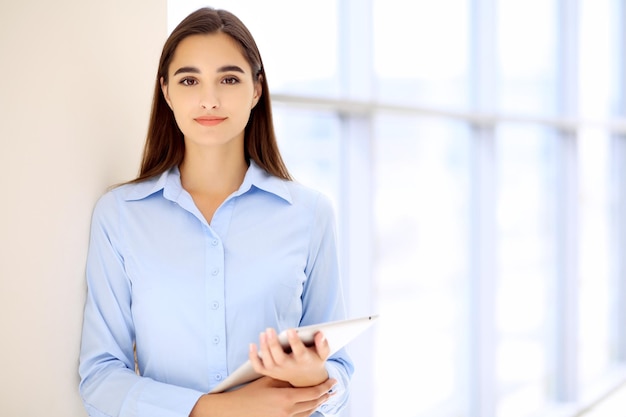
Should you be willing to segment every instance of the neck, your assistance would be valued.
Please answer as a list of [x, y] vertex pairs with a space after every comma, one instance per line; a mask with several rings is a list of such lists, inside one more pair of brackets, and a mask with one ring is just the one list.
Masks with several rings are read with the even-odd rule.
[[242, 149], [234, 149], [204, 149], [200, 151], [196, 149], [192, 152], [186, 150], [183, 161], [180, 166], [181, 180], [183, 186], [188, 192], [201, 194], [216, 195], [228, 195], [237, 190], [243, 181], [246, 172], [248, 168]]

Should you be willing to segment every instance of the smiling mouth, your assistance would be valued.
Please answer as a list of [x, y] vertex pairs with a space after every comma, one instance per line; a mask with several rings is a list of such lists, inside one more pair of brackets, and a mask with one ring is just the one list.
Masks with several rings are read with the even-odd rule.
[[214, 126], [219, 124], [225, 120], [226, 120], [226, 118], [214, 117], [201, 117], [194, 119], [196, 122], [204, 126]]

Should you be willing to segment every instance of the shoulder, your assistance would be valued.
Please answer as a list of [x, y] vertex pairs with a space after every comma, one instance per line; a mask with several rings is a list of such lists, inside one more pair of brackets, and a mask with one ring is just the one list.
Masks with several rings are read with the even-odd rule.
[[293, 205], [309, 212], [319, 219], [324, 219], [329, 220], [335, 218], [335, 205], [332, 199], [326, 194], [317, 189], [311, 187], [295, 181], [285, 181], [286, 187], [288, 188], [292, 201]]
[[138, 183], [128, 183], [116, 186], [108, 190], [97, 199], [94, 209], [93, 215], [95, 219], [100, 219], [118, 217], [120, 212], [127, 202], [134, 200], [137, 195], [145, 193], [145, 190], [152, 187], [152, 181], [146, 181]]
[[284, 181], [294, 203], [303, 204], [313, 206], [318, 206], [320, 205], [326, 208], [332, 207], [332, 201], [328, 195], [317, 189], [295, 181]]
[[332, 202], [330, 198], [318, 190], [314, 188], [296, 180], [287, 180], [273, 175], [261, 168], [252, 160], [240, 191], [244, 192], [248, 190], [253, 186], [260, 190], [279, 198], [275, 201], [280, 201], [293, 208], [301, 210], [312, 210], [319, 209], [325, 212], [332, 212]]

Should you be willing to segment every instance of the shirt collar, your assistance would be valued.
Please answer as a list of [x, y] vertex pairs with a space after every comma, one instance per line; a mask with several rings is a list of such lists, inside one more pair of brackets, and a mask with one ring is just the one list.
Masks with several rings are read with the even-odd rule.
[[240, 195], [250, 190], [253, 186], [259, 189], [275, 195], [281, 198], [291, 204], [292, 202], [291, 194], [287, 186], [286, 181], [272, 175], [260, 167], [252, 160], [250, 160], [250, 165], [247, 171], [241, 186], [235, 195]]
[[[179, 169], [176, 165], [160, 175], [135, 184], [128, 191], [125, 197], [127, 201], [141, 200], [162, 190], [165, 197], [174, 201], [176, 200], [183, 190], [181, 182]], [[276, 177], [268, 173], [251, 160], [250, 164], [240, 188], [233, 195], [238, 196], [247, 192], [253, 187], [273, 194], [292, 204], [291, 194], [287, 186], [286, 181]]]

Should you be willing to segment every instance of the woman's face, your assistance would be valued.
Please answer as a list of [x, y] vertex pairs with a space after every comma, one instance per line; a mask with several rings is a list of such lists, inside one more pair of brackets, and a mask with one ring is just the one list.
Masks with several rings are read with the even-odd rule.
[[213, 34], [189, 36], [179, 43], [168, 70], [168, 84], [161, 79], [162, 91], [167, 102], [173, 111], [177, 124], [184, 135], [187, 148], [195, 146], [243, 146], [244, 131], [252, 109], [261, 97], [261, 85], [253, 76], [251, 68], [241, 52], [237, 43], [228, 35], [219, 32]]

